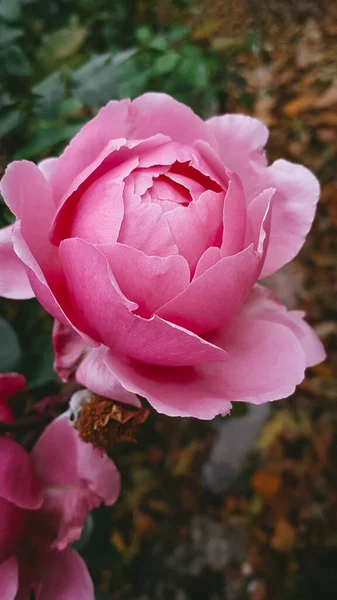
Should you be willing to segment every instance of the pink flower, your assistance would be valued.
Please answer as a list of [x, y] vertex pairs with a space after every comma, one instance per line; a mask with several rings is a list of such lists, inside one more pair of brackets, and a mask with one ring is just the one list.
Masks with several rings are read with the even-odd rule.
[[9, 397], [18, 391], [23, 390], [27, 387], [23, 376], [16, 373], [6, 373], [4, 374], [0, 374], [0, 422], [4, 423], [13, 421], [13, 416], [11, 411], [8, 405], [7, 400]]
[[310, 228], [319, 194], [319, 184], [306, 168], [279, 159], [269, 167], [263, 149], [268, 137], [267, 127], [253, 118], [231, 114], [204, 122], [187, 107], [162, 94], [146, 94], [133, 101], [110, 102], [71, 142], [59, 159], [47, 159], [38, 166], [26, 161], [14, 162], [8, 168], [1, 184], [2, 196], [18, 219], [11, 232], [15, 255], [10, 250], [10, 229], [3, 232], [2, 293], [12, 297], [35, 296], [59, 323], [55, 334], [56, 366], [64, 377], [86, 354], [77, 371], [77, 379], [92, 390], [123, 402], [138, 404], [136, 394], [145, 396], [158, 411], [171, 415], [189, 415], [206, 419], [229, 412], [232, 401], [240, 400], [258, 403], [288, 396], [303, 378], [305, 368], [324, 359], [323, 347], [298, 313], [287, 313], [277, 299], [254, 284], [292, 259], [301, 247]]
[[83, 560], [70, 546], [81, 534], [87, 512], [102, 503], [113, 504], [118, 496], [120, 484], [119, 474], [113, 462], [90, 445], [82, 443], [66, 415], [62, 416], [47, 427], [30, 454], [12, 439], [6, 436], [0, 437], [0, 600], [29, 600], [32, 588], [37, 600], [94, 600], [93, 585]]

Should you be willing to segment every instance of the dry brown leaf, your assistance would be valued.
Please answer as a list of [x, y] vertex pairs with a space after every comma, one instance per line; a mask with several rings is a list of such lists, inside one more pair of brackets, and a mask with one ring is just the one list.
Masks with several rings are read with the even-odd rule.
[[283, 553], [287, 553], [291, 552], [294, 546], [295, 539], [296, 535], [296, 531], [290, 524], [287, 519], [281, 517], [276, 523], [274, 534], [271, 540], [271, 544], [270, 544], [273, 549]]
[[261, 469], [254, 474], [251, 479], [251, 484], [256, 493], [263, 497], [265, 500], [269, 500], [275, 496], [279, 491], [281, 487], [282, 481], [281, 476], [277, 474], [270, 473]]
[[283, 107], [283, 113], [287, 116], [291, 118], [298, 117], [303, 113], [310, 109], [314, 106], [317, 96], [317, 92], [309, 91], [287, 102]]
[[317, 109], [326, 109], [331, 107], [337, 104], [337, 81], [335, 81], [318, 97], [313, 106]]
[[337, 111], [326, 111], [314, 116], [313, 121], [317, 124], [321, 125], [325, 125], [334, 127], [337, 126]]

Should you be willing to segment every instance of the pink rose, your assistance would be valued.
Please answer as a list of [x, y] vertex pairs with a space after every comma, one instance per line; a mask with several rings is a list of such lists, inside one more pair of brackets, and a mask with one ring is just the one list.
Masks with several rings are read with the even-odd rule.
[[4, 423], [13, 421], [13, 416], [11, 411], [8, 405], [7, 400], [9, 397], [18, 391], [23, 390], [27, 387], [23, 376], [16, 373], [6, 373], [4, 374], [0, 374], [0, 422]]
[[120, 484], [119, 474], [113, 462], [90, 445], [82, 443], [67, 416], [62, 416], [47, 427], [30, 454], [10, 437], [0, 436], [0, 600], [28, 599], [33, 589], [37, 600], [73, 600], [77, 598], [84, 600], [94, 600], [93, 584], [83, 560], [70, 546], [81, 534], [87, 512], [102, 503], [113, 504], [118, 496]]
[[28, 297], [35, 294], [43, 306], [61, 323], [55, 335], [56, 363], [63, 375], [81, 358], [83, 342], [87, 345], [86, 355], [77, 372], [77, 379], [92, 390], [125, 402], [137, 403], [136, 394], [147, 397], [154, 408], [169, 415], [189, 415], [206, 419], [229, 412], [232, 401], [240, 400], [258, 403], [288, 396], [303, 378], [305, 368], [324, 359], [322, 346], [299, 313], [287, 312], [274, 296], [254, 284], [292, 259], [301, 247], [312, 223], [319, 192], [318, 182], [306, 168], [279, 159], [269, 167], [263, 149], [269, 132], [261, 122], [246, 116], [228, 115], [204, 122], [187, 107], [162, 94], [146, 94], [134, 100], [112, 101], [76, 135], [59, 159], [47, 159], [38, 166], [26, 161], [14, 162], [8, 168], [1, 184], [2, 195], [17, 219], [11, 233], [15, 254], [11, 254], [8, 227], [3, 234], [2, 293], [12, 297]]

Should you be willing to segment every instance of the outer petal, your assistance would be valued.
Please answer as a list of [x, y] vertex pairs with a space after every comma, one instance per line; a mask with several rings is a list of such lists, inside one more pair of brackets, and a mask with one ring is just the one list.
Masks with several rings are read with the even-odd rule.
[[268, 129], [260, 122], [255, 119], [240, 115], [228, 115], [213, 118], [208, 121], [208, 126], [216, 138], [216, 148], [225, 166], [238, 174], [244, 186], [248, 202], [258, 195], [263, 189], [274, 187], [276, 191], [273, 203], [273, 211], [271, 227], [271, 237], [268, 251], [263, 271], [263, 276], [270, 274], [292, 259], [300, 249], [311, 226], [319, 196], [319, 185], [313, 174], [302, 166], [293, 164], [284, 160], [277, 160], [269, 168], [263, 152], [264, 147], [268, 137]]
[[26, 299], [34, 297], [34, 292], [32, 291], [24, 265], [14, 252], [12, 240], [12, 226], [10, 225], [1, 229], [0, 230], [0, 295], [7, 298], [20, 299]]
[[217, 375], [228, 396], [232, 400], [251, 402], [256, 404], [267, 401], [280, 399], [289, 396], [294, 392], [296, 385], [302, 381], [304, 376], [305, 360], [303, 350], [291, 330], [277, 323], [256, 319], [245, 318], [243, 310], [241, 315], [233, 319], [227, 330], [220, 331], [209, 337], [227, 349], [229, 355], [228, 368], [221, 370], [217, 368]]
[[55, 371], [63, 381], [67, 381], [69, 376], [73, 374], [86, 348], [86, 347], [81, 337], [71, 328], [55, 320], [54, 324], [52, 337], [55, 356], [54, 363], [54, 369]]
[[273, 204], [270, 240], [265, 262], [261, 276], [270, 274], [294, 258], [302, 246], [311, 227], [320, 193], [319, 183], [313, 174], [306, 168], [283, 160], [277, 160], [268, 168], [265, 178], [263, 172], [260, 179], [253, 188], [255, 192], [262, 187], [272, 187], [276, 189]]
[[227, 115], [214, 117], [207, 121], [207, 126], [212, 133], [216, 141], [215, 148], [222, 161], [227, 168], [238, 174], [245, 185], [244, 176], [245, 171], [250, 176], [254, 175], [254, 170], [255, 163], [265, 167], [267, 163], [263, 150], [267, 142], [269, 133], [268, 129], [263, 123], [256, 119], [251, 117], [237, 114], [225, 114]]
[[[49, 242], [49, 230], [55, 211], [51, 196], [51, 189], [44, 176], [35, 164], [27, 161], [18, 161], [10, 164], [1, 182], [1, 190], [8, 205], [19, 220], [14, 225], [12, 235], [14, 249], [17, 255], [26, 266], [30, 283], [37, 298], [47, 311], [62, 323], [71, 326], [70, 320], [63, 310], [71, 311], [67, 295], [64, 278], [59, 262], [58, 249]], [[84, 335], [85, 341], [90, 345], [96, 344]]]
[[58, 163], [53, 173], [51, 181], [56, 205], [59, 205], [63, 197], [78, 175], [94, 161], [110, 141], [126, 137], [130, 103], [130, 100], [112, 101], [99, 111], [98, 115], [87, 123], [72, 140], [58, 160]]
[[1, 191], [8, 206], [15, 215], [22, 223], [21, 232], [32, 254], [44, 271], [57, 276], [58, 271], [57, 250], [49, 243], [49, 230], [55, 211], [51, 196], [51, 190], [44, 176], [35, 164], [28, 161], [16, 161], [9, 165], [1, 182]]
[[39, 556], [40, 583], [35, 592], [37, 600], [74, 600], [75, 598], [79, 600], [95, 600], [93, 584], [84, 561], [72, 548], [68, 548], [61, 552], [56, 550], [47, 552]]
[[313, 366], [325, 360], [326, 356], [326, 353], [322, 344], [314, 331], [304, 319], [305, 315], [304, 311], [294, 311], [296, 310], [288, 312], [288, 326], [296, 336], [302, 347], [306, 358], [306, 366], [309, 367]]
[[79, 486], [84, 483], [87, 490], [96, 494], [100, 501], [109, 504], [115, 502], [118, 496], [120, 487], [120, 476], [113, 461], [106, 455], [80, 439], [76, 430], [70, 422], [66, 413], [49, 424], [33, 448], [32, 455], [35, 467], [44, 486], [48, 488], [65, 488], [70, 485]]
[[148, 320], [133, 314], [129, 311], [136, 309], [137, 305], [132, 303], [123, 296], [111, 272], [106, 258], [100, 250], [82, 240], [74, 239], [62, 242], [60, 252], [69, 288], [69, 292], [78, 314], [82, 317], [83, 327], [87, 327], [101, 343], [145, 362], [168, 365], [194, 364], [217, 360], [226, 360], [226, 352], [211, 345], [188, 331], [167, 322], [156, 316]]
[[58, 160], [58, 158], [50, 157], [45, 159], [44, 159], [38, 163], [38, 167], [44, 175], [48, 182], [51, 178], [53, 172], [56, 167]]
[[4, 436], [0, 438], [0, 497], [22, 508], [35, 509], [41, 505], [42, 499], [42, 493], [32, 465], [30, 457], [23, 447], [8, 437]]
[[104, 346], [91, 350], [81, 363], [76, 372], [76, 380], [85, 387], [94, 393], [115, 400], [115, 401], [139, 407], [142, 405], [137, 396], [124, 389], [116, 378], [112, 374], [106, 366], [104, 360], [107, 350]]
[[322, 344], [313, 330], [304, 320], [305, 312], [294, 310], [288, 311], [280, 302], [275, 294], [261, 286], [257, 285], [252, 292], [246, 305], [245, 310], [246, 314], [254, 316], [256, 318], [262, 318], [266, 320], [282, 324], [289, 328], [294, 334], [301, 345], [306, 357], [306, 366], [309, 367], [319, 363], [325, 359], [325, 352]]
[[33, 451], [34, 462], [45, 487], [44, 492], [44, 503], [36, 518], [36, 527], [40, 530], [39, 534], [46, 537], [46, 542], [53, 548], [62, 550], [80, 537], [87, 513], [94, 508], [98, 507], [102, 502], [109, 503], [115, 502], [119, 493], [120, 485], [120, 476], [112, 460], [90, 445], [83, 442], [79, 437], [78, 433], [69, 421], [67, 412], [59, 418], [48, 426]]
[[205, 124], [190, 108], [183, 104], [178, 102], [168, 95], [160, 93], [147, 93], [133, 100], [130, 109], [129, 123], [128, 130], [128, 137], [132, 139], [143, 139], [159, 133], [168, 135], [172, 140], [186, 144], [190, 144], [197, 140], [211, 141], [212, 135]]
[[76, 485], [79, 481], [77, 465], [77, 433], [66, 418], [53, 420], [45, 429], [33, 448], [31, 455], [35, 469], [37, 473], [42, 486], [45, 488], [65, 488], [68, 486]]
[[297, 337], [289, 327], [274, 321], [267, 320], [244, 309], [241, 314], [233, 319], [228, 327], [209, 335], [209, 339], [229, 352], [229, 360], [225, 363], [216, 363], [186, 368], [165, 368], [146, 365], [120, 355], [110, 350], [106, 358], [106, 363], [114, 374], [127, 389], [146, 397], [156, 410], [171, 416], [192, 416], [204, 419], [209, 419], [220, 413], [228, 412], [231, 401], [248, 401], [256, 404], [285, 397], [293, 393], [296, 385], [303, 379], [305, 366], [305, 355]]
[[20, 221], [16, 223], [13, 229], [13, 243], [16, 254], [28, 268], [29, 279], [34, 292], [47, 311], [62, 321], [66, 321], [62, 310], [58, 304], [49, 288], [47, 279], [51, 279], [54, 283], [62, 281], [58, 260], [57, 249], [51, 245], [48, 238], [50, 225], [55, 211], [51, 197], [51, 192], [47, 182], [41, 171], [34, 164], [27, 161], [21, 161], [10, 164], [1, 182], [1, 191], [9, 207]]
[[113, 461], [105, 454], [96, 448], [94, 448], [89, 444], [82, 442], [77, 434], [78, 468], [78, 472], [81, 479], [85, 484], [88, 489], [98, 497], [100, 501], [107, 505], [112, 505], [117, 501], [120, 491], [121, 480], [119, 471]]
[[1, 600], [15, 600], [18, 589], [18, 566], [16, 558], [13, 556], [0, 565], [0, 596]]
[[175, 298], [159, 309], [158, 315], [181, 326], [191, 330], [200, 335], [223, 326], [239, 311], [252, 287], [259, 277], [261, 258], [252, 245], [241, 252], [221, 259], [198, 277], [194, 279], [188, 287]]
[[190, 271], [187, 261], [180, 255], [164, 257], [150, 256], [132, 247], [117, 243], [115, 245], [99, 247], [107, 258], [112, 271], [122, 292], [131, 300], [138, 304], [137, 313], [144, 317], [149, 317], [161, 306], [176, 296], [186, 288], [190, 281]]
[[[218, 381], [213, 378], [213, 371], [208, 378], [201, 367], [180, 367], [176, 368], [158, 367], [144, 364], [110, 350], [106, 357], [106, 363], [111, 371], [119, 380], [126, 389], [145, 397], [156, 410], [169, 416], [178, 416], [182, 417], [191, 416], [201, 419], [211, 419], [218, 414], [228, 414], [232, 405], [226, 396], [226, 390], [221, 388]], [[221, 364], [222, 369], [225, 364]]]

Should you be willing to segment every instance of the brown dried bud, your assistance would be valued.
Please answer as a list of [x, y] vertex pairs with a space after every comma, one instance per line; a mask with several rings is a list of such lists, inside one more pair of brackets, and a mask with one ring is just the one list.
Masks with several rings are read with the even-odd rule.
[[142, 408], [136, 409], [130, 407], [126, 407], [111, 400], [98, 396], [93, 396], [89, 402], [83, 405], [79, 416], [75, 424], [81, 439], [85, 442], [90, 443], [95, 447], [105, 451], [111, 451], [120, 441], [135, 442], [136, 427], [145, 422], [150, 413], [149, 409]]

